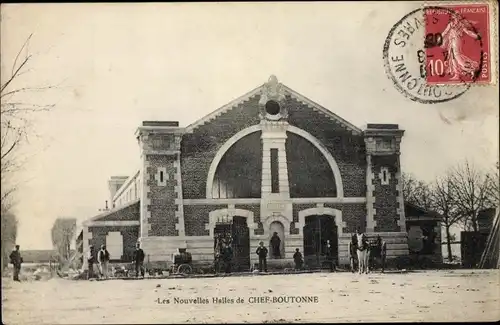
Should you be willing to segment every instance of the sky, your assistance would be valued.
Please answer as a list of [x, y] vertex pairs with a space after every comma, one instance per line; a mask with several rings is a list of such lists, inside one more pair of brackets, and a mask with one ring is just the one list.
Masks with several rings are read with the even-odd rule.
[[174, 120], [186, 126], [265, 82], [273, 73], [284, 84], [361, 128], [368, 123], [395, 123], [405, 130], [402, 146], [402, 169], [423, 180], [430, 181], [467, 157], [481, 168], [491, 168], [498, 159], [498, 86], [473, 87], [463, 96], [446, 103], [426, 105], [410, 101], [398, 92], [385, 74], [382, 57], [382, 47], [391, 27], [418, 3], [393, 2], [389, 12], [381, 3], [294, 3], [101, 4], [4, 4], [1, 8], [1, 38], [2, 76], [11, 69], [15, 56], [29, 35], [33, 33], [28, 50], [32, 57], [28, 72], [16, 81], [18, 87], [57, 86], [50, 90], [20, 95], [19, 100], [56, 105], [51, 111], [30, 116], [34, 135], [20, 153], [30, 157], [14, 178], [20, 186], [16, 194], [15, 212], [19, 220], [18, 243], [25, 249], [51, 249], [50, 228], [57, 217], [75, 217], [80, 222], [97, 214], [108, 198], [107, 180], [113, 175], [132, 175], [139, 167], [139, 148], [134, 133], [143, 120]]

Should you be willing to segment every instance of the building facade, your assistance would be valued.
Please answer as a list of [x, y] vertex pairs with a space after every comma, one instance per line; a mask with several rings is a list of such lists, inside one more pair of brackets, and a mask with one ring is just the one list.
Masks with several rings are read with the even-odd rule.
[[381, 235], [387, 243], [389, 258], [408, 254], [407, 233], [401, 181], [400, 144], [404, 131], [394, 124], [370, 124], [363, 130], [279, 82], [272, 75], [266, 83], [186, 127], [179, 127], [177, 122], [143, 122], [136, 134], [140, 148], [142, 165], [139, 171], [129, 178], [117, 177], [110, 179], [111, 209], [85, 222], [83, 229], [84, 246], [107, 243], [112, 259], [123, 262], [129, 258], [136, 241], [140, 241], [150, 262], [170, 262], [172, 253], [183, 247], [193, 254], [194, 263], [212, 263], [214, 256], [214, 239], [221, 224], [231, 224], [236, 257], [242, 269], [247, 269], [258, 259], [254, 251], [262, 240], [267, 246], [274, 232], [280, 237], [279, 257], [270, 263], [289, 263], [296, 249], [300, 249], [309, 265], [320, 264], [327, 254], [333, 254], [340, 264], [348, 263], [347, 246], [351, 235], [358, 227], [371, 236]]

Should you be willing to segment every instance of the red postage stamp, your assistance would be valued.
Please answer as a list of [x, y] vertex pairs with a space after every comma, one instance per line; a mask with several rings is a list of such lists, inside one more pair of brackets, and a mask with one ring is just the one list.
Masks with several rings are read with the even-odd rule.
[[469, 4], [433, 7], [426, 7], [425, 12], [425, 39], [424, 44], [426, 55], [425, 76], [428, 84], [453, 84], [476, 83], [483, 84], [492, 82], [490, 43], [490, 9], [487, 3], [480, 4]]

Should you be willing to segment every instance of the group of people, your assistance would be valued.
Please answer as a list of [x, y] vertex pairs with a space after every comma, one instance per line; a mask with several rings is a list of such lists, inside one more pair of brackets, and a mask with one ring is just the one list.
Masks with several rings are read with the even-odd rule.
[[87, 254], [88, 272], [88, 279], [95, 278], [97, 273], [94, 273], [94, 265], [97, 266], [99, 278], [108, 279], [108, 271], [110, 256], [109, 252], [107, 250], [105, 245], [101, 245], [100, 250], [96, 253], [93, 245], [89, 245], [89, 250]]
[[[96, 253], [93, 245], [89, 245], [89, 251], [87, 255], [88, 273], [87, 279], [89, 279], [97, 277], [101, 279], [109, 279], [109, 267], [110, 255], [105, 245], [101, 245], [101, 249]], [[144, 278], [145, 272], [144, 263], [145, 255], [144, 251], [140, 247], [140, 243], [136, 243], [136, 248], [133, 254], [133, 263], [135, 266], [135, 274], [138, 278], [140, 273], [142, 278]], [[94, 271], [94, 265], [97, 265], [98, 275]]]
[[358, 269], [358, 273], [368, 273], [375, 259], [378, 259], [381, 267], [382, 272], [385, 270], [386, 251], [387, 253], [386, 244], [378, 234], [375, 243], [371, 244], [368, 240], [367, 236], [358, 228], [355, 234], [352, 236], [348, 246], [348, 250], [349, 254], [351, 271], [355, 273], [355, 262], [357, 259]]
[[[378, 234], [375, 243], [370, 243], [366, 235], [358, 228], [356, 232], [352, 237], [348, 247], [351, 271], [355, 273], [355, 262], [357, 261], [357, 268], [359, 273], [368, 273], [370, 268], [375, 263], [373, 263], [377, 258], [383, 272], [384, 272], [386, 256], [386, 244]], [[259, 258], [259, 272], [267, 272], [267, 261], [268, 249], [264, 246], [264, 242], [260, 242], [256, 252]], [[275, 231], [271, 239], [270, 244], [274, 258], [280, 258], [280, 252], [279, 250], [280, 240]], [[330, 267], [330, 271], [336, 271], [336, 264], [331, 249], [331, 243], [328, 239], [326, 243], [327, 262]], [[293, 256], [295, 266], [295, 270], [300, 270], [303, 268], [304, 262], [302, 254], [298, 248], [297, 248]]]
[[[378, 258], [381, 265], [382, 272], [384, 271], [386, 255], [386, 243], [377, 235], [375, 245], [370, 245], [367, 236], [358, 229], [352, 237], [348, 247], [350, 261], [351, 271], [355, 273], [355, 262], [357, 259], [358, 269], [359, 273], [368, 273], [369, 267], [372, 263], [373, 259]], [[110, 255], [105, 245], [101, 245], [100, 250], [96, 253], [93, 245], [90, 245], [87, 256], [88, 272], [88, 279], [98, 277], [106, 280], [109, 276], [109, 267]], [[145, 274], [144, 259], [145, 261], [145, 253], [137, 242], [136, 248], [133, 254], [133, 263], [135, 267], [135, 276], [144, 278]], [[20, 253], [20, 246], [16, 245], [9, 257], [14, 270], [13, 275], [13, 281], [20, 281], [19, 276], [23, 259]], [[233, 252], [230, 244], [222, 241], [222, 246], [220, 252], [222, 261], [224, 261], [224, 269], [226, 273], [231, 273], [231, 263]], [[259, 260], [258, 267], [260, 272], [267, 272], [267, 257], [269, 252], [261, 240], [256, 251]], [[281, 252], [280, 248], [281, 240], [275, 231], [270, 241], [271, 252], [273, 258], [281, 258]], [[298, 247], [293, 256], [296, 271], [302, 269], [304, 264], [303, 256]], [[331, 271], [335, 271], [335, 264], [333, 260], [329, 259]], [[97, 266], [98, 274], [94, 273], [94, 266]], [[328, 241], [328, 251], [330, 251], [330, 244]]]
[[[258, 267], [260, 272], [267, 272], [267, 261], [268, 249], [264, 246], [264, 242], [260, 241], [258, 249], [257, 247], [256, 253], [258, 256], [259, 260]], [[293, 256], [296, 271], [302, 269], [304, 263], [302, 254], [300, 252], [299, 248], [296, 248], [296, 251]], [[273, 254], [275, 258], [281, 254], [278, 251], [273, 249]], [[271, 241], [271, 247], [273, 247], [274, 248], [272, 244], [272, 239]], [[277, 233], [274, 234], [277, 235]]]

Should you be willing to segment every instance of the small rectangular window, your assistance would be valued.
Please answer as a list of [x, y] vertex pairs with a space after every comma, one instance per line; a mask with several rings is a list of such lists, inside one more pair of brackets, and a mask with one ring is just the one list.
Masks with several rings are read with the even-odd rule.
[[278, 154], [278, 149], [271, 149], [271, 192], [274, 193], [279, 193], [279, 175]]
[[163, 184], [164, 180], [164, 176], [163, 171], [160, 171], [160, 182], [162, 182]]

